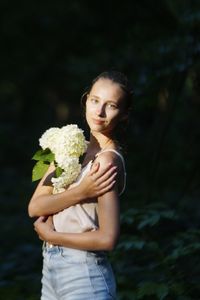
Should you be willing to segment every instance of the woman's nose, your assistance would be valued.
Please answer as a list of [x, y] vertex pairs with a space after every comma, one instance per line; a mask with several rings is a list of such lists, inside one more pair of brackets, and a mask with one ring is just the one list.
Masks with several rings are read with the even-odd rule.
[[105, 110], [104, 105], [99, 105], [97, 108], [96, 112], [98, 116], [104, 116], [105, 114]]

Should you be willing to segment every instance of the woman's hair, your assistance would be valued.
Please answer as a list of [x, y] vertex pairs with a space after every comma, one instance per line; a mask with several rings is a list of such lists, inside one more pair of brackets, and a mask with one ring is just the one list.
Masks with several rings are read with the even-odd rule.
[[115, 129], [116, 135], [116, 139], [122, 144], [124, 144], [124, 134], [126, 134], [129, 121], [129, 116], [132, 106], [132, 104], [133, 90], [127, 77], [122, 73], [118, 71], [105, 71], [96, 77], [92, 82], [90, 86], [86, 88], [84, 93], [81, 98], [81, 104], [85, 111], [85, 108], [87, 97], [91, 90], [94, 84], [100, 79], [108, 79], [117, 84], [120, 86], [124, 93], [123, 99], [125, 103], [125, 111], [127, 114], [127, 119], [125, 119], [118, 124]]

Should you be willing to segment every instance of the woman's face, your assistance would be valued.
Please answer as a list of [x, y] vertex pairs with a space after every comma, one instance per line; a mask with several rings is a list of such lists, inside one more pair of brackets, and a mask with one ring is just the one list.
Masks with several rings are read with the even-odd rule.
[[87, 98], [86, 103], [86, 119], [89, 126], [92, 132], [94, 131], [103, 133], [110, 134], [118, 123], [125, 117], [125, 105], [123, 97], [124, 93], [119, 84], [115, 83], [108, 79], [101, 78], [93, 85], [91, 90]]

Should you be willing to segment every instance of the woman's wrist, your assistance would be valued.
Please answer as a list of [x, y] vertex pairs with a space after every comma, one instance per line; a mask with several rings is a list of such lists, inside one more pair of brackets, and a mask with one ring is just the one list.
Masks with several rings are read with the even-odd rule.
[[75, 200], [77, 203], [81, 202], [81, 201], [86, 199], [86, 196], [85, 189], [82, 188], [81, 184], [77, 185], [77, 186], [73, 188], [73, 196]]
[[56, 231], [52, 230], [52, 232], [48, 234], [48, 235], [47, 239], [46, 239], [48, 243], [55, 245], [58, 245], [57, 238], [58, 233]]

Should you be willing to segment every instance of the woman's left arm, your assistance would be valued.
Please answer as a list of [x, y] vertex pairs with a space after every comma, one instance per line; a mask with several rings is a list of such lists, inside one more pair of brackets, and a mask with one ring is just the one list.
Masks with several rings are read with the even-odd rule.
[[54, 231], [53, 227], [50, 222], [46, 221], [43, 217], [38, 218], [34, 224], [35, 229], [41, 239], [51, 244], [72, 248], [83, 250], [106, 250], [108, 251], [113, 250], [117, 242], [120, 230], [119, 209], [118, 193], [116, 188], [111, 191], [100, 197], [98, 201], [99, 223], [99, 228], [98, 230], [80, 233], [63, 233]]
[[[34, 223], [35, 229], [41, 239], [55, 245], [57, 245], [83, 250], [112, 250], [115, 246], [117, 242], [119, 236], [120, 228], [120, 221], [118, 188], [117, 181], [112, 189], [98, 198], [98, 215], [99, 227], [97, 230], [80, 233], [63, 233], [54, 231], [52, 227], [45, 219], [41, 217]], [[120, 171], [120, 164], [116, 157], [113, 153], [109, 152], [100, 156], [98, 160], [100, 164], [100, 169], [105, 167], [108, 163], [114, 163]]]

